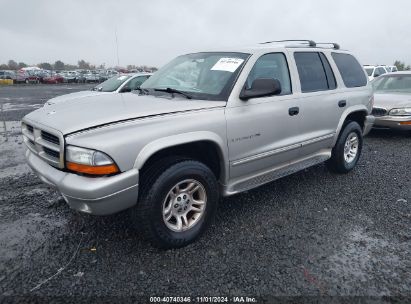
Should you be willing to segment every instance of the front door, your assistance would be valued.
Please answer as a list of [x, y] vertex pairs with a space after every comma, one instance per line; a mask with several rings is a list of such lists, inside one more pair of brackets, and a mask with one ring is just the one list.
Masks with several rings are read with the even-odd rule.
[[267, 97], [253, 98], [233, 106], [226, 108], [227, 132], [230, 163], [230, 179], [235, 181], [244, 179], [248, 179], [293, 160], [297, 158], [299, 151], [298, 136], [300, 132], [298, 111], [299, 101], [293, 95], [289, 70], [287, 60], [287, 55], [283, 53], [267, 53], [258, 59], [249, 74], [245, 84], [246, 89], [251, 87], [253, 80], [260, 78], [272, 78], [280, 81], [282, 90], [280, 95]]

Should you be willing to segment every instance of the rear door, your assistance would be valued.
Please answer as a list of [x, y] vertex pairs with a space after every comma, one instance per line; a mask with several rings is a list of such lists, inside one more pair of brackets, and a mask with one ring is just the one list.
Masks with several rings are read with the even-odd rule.
[[298, 73], [300, 82], [299, 94], [300, 100], [300, 115], [302, 125], [301, 130], [301, 152], [300, 156], [306, 156], [318, 153], [323, 149], [331, 148], [338, 124], [342, 114], [347, 104], [344, 96], [338, 88], [336, 78], [330, 63], [331, 59], [325, 52], [319, 51], [302, 51], [294, 50], [293, 55]]

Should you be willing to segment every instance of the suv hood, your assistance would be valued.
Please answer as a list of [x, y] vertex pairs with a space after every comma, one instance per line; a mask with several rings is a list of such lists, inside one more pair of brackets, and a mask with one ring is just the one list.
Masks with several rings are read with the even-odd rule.
[[63, 95], [59, 96], [49, 99], [46, 103], [46, 105], [49, 105], [58, 103], [70, 100], [83, 98], [84, 97], [100, 95], [110, 93], [112, 92], [105, 92], [86, 90], [88, 91], [81, 91]]
[[388, 110], [390, 110], [394, 108], [409, 107], [411, 106], [411, 94], [397, 93], [375, 93], [374, 96], [374, 107], [379, 107], [384, 108]]
[[182, 99], [177, 97], [169, 99], [164, 97], [142, 96], [132, 93], [126, 93], [124, 94], [105, 94], [94, 96], [90, 96], [79, 99], [59, 103], [41, 108], [30, 113], [24, 117], [23, 121], [38, 123], [52, 128], [61, 132], [65, 135], [78, 131], [114, 122], [164, 114], [222, 107], [226, 105], [226, 101], [210, 101]]

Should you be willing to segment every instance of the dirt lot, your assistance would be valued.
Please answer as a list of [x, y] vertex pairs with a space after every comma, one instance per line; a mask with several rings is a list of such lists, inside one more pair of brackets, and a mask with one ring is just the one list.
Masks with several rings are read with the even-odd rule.
[[128, 228], [126, 213], [105, 217], [94, 217], [81, 214], [69, 209], [57, 192], [43, 184], [24, 164], [22, 140], [19, 131], [19, 120], [27, 113], [39, 107], [50, 97], [89, 88], [83, 85], [38, 86], [0, 87], [0, 100], [5, 112], [1, 114], [7, 121], [8, 136], [0, 135], [0, 293], [9, 300], [18, 295], [45, 297], [55, 296], [72, 297], [127, 297], [166, 296], [312, 296], [372, 296], [383, 302], [401, 296], [411, 301], [411, 135], [388, 131], [373, 131], [366, 139], [362, 157], [355, 171], [346, 175], [335, 175], [328, 172], [324, 165], [317, 166], [246, 193], [223, 199], [220, 203], [215, 223], [205, 236], [196, 243], [180, 250], [160, 251], [152, 248], [135, 232]]

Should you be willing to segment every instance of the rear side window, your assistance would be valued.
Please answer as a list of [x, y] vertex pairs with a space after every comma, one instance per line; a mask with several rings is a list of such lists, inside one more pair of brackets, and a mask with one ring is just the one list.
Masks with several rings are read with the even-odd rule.
[[332, 56], [338, 68], [344, 83], [347, 88], [360, 87], [367, 85], [367, 79], [363, 70], [363, 69], [357, 60], [353, 56], [349, 54], [339, 53], [332, 53]]
[[321, 60], [323, 64], [324, 70], [325, 70], [329, 89], [335, 89], [336, 87], [336, 82], [334, 74], [330, 65], [327, 59], [323, 53], [319, 53], [320, 55]]
[[281, 84], [281, 95], [291, 94], [291, 84], [288, 66], [287, 61], [283, 53], [270, 53], [262, 56], [258, 59], [250, 72], [246, 82], [246, 89], [250, 89], [254, 80], [258, 78], [270, 78], [278, 80]]
[[301, 92], [311, 92], [322, 91], [331, 89], [335, 89], [336, 85], [334, 75], [328, 61], [322, 53], [312, 52], [295, 52], [294, 55], [299, 75], [301, 86]]

